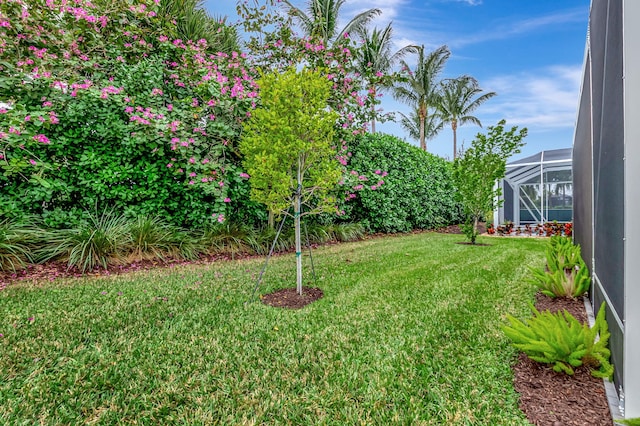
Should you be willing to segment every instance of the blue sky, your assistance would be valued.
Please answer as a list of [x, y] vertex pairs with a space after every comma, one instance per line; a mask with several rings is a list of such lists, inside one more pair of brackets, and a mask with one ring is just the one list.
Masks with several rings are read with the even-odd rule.
[[[590, 0], [584, 0], [360, 0], [347, 0], [341, 13], [347, 19], [368, 8], [379, 7], [384, 13], [371, 25], [382, 27], [392, 20], [397, 48], [409, 44], [424, 44], [428, 51], [446, 43], [453, 53], [442, 75], [445, 78], [468, 74], [474, 76], [485, 91], [495, 91], [498, 95], [481, 106], [475, 113], [485, 128], [505, 118], [508, 126], [528, 127], [529, 132], [523, 152], [515, 158], [531, 155], [541, 150], [571, 147], [580, 87]], [[448, 158], [452, 156], [452, 131], [448, 126], [434, 139], [428, 142], [428, 151]], [[205, 0], [205, 8], [216, 16], [227, 15], [230, 22], [237, 22], [234, 0]], [[475, 135], [482, 129], [474, 125], [466, 125], [458, 129], [458, 142], [469, 146]], [[397, 123], [385, 123], [377, 126], [377, 130], [396, 135], [415, 144]], [[409, 107], [396, 102], [388, 92], [383, 98], [382, 107], [386, 112], [396, 111], [409, 112]], [[306, 1], [294, 0], [294, 4], [305, 9]]]

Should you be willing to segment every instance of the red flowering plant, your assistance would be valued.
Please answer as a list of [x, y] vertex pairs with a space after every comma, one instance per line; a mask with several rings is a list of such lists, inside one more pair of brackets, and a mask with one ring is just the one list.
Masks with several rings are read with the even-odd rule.
[[242, 123], [255, 105], [257, 93], [253, 72], [242, 54], [211, 53], [205, 40], [193, 42], [178, 40], [176, 26], [156, 17], [158, 0], [91, 2], [87, 0], [0, 0], [0, 171], [0, 183], [4, 188], [1, 201], [20, 205], [18, 210], [45, 214], [56, 209], [69, 210], [97, 205], [111, 206], [134, 213], [162, 213], [178, 224], [191, 224], [211, 220], [223, 221], [237, 195], [242, 196], [248, 191], [247, 176], [239, 166], [235, 149]]
[[563, 231], [565, 236], [570, 237], [572, 236], [572, 223], [570, 222], [566, 222], [563, 227]]

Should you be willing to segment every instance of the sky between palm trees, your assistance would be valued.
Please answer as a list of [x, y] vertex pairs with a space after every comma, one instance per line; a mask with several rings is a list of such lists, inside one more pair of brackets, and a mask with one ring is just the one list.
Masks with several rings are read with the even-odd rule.
[[[547, 0], [525, 1], [495, 0], [347, 0], [341, 12], [344, 23], [363, 10], [378, 7], [383, 13], [371, 24], [381, 29], [393, 20], [394, 37], [398, 48], [408, 44], [424, 44], [426, 50], [432, 50], [444, 44], [448, 45], [452, 54], [442, 74], [442, 78], [451, 78], [466, 74], [475, 77], [483, 90], [497, 92], [498, 96], [489, 100], [474, 112], [485, 128], [505, 118], [508, 124], [529, 128], [527, 143], [518, 158], [533, 154], [541, 150], [571, 147], [580, 87], [590, 0]], [[446, 127], [437, 137], [429, 142], [428, 151], [448, 158], [452, 156], [452, 137], [450, 128]], [[213, 15], [228, 15], [230, 22], [236, 22], [235, 0], [205, 0], [204, 5]], [[469, 146], [476, 133], [483, 130], [476, 125], [468, 124], [458, 129], [458, 144]], [[377, 130], [396, 135], [418, 145], [398, 123], [377, 123]], [[412, 112], [409, 107], [394, 100], [390, 93], [384, 93], [382, 108], [386, 111], [400, 111], [408, 115]], [[304, 8], [306, 0], [289, 0], [298, 7]]]

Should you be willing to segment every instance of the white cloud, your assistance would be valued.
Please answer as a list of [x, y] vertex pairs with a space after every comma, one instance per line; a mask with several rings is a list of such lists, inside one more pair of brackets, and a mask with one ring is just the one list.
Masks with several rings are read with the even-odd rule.
[[454, 0], [452, 1], [467, 3], [468, 5], [475, 6], [480, 5], [482, 4], [482, 0]]
[[585, 21], [585, 10], [581, 8], [579, 9], [565, 10], [547, 15], [518, 21], [507, 24], [499, 25], [495, 25], [489, 30], [484, 30], [479, 33], [453, 39], [449, 44], [453, 47], [460, 47], [473, 44], [481, 43], [486, 41], [507, 39], [517, 35], [539, 31], [544, 27], [555, 26], [572, 23]]
[[483, 83], [483, 88], [489, 91], [494, 91], [499, 94], [482, 108], [482, 114], [505, 119], [511, 124], [530, 127], [539, 130], [548, 130], [562, 128], [573, 128], [575, 120], [582, 72], [582, 65], [574, 66], [553, 66], [542, 69], [536, 71], [496, 77]]

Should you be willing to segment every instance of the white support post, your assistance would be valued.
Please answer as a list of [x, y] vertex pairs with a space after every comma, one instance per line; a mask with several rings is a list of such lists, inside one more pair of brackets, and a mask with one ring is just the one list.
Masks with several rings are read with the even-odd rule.
[[637, 183], [640, 179], [640, 124], [637, 119], [640, 115], [640, 45], [640, 27], [638, 23], [640, 16], [640, 2], [636, 0], [623, 0], [623, 60], [624, 126], [624, 234], [624, 314], [625, 318], [624, 343], [624, 370], [625, 418], [640, 418], [640, 369], [637, 364], [640, 357], [640, 310], [637, 305], [640, 301], [640, 261], [640, 221], [637, 216], [640, 211], [640, 187]]

